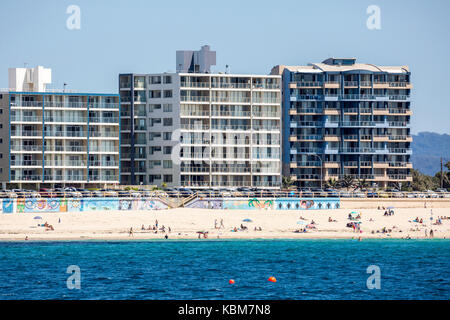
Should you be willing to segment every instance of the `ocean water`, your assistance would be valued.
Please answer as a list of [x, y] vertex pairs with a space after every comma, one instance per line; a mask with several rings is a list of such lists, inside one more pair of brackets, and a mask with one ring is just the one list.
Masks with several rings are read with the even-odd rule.
[[[0, 299], [446, 299], [450, 299], [450, 240], [364, 240], [360, 242], [353, 240], [203, 240], [194, 241], [163, 240], [159, 241], [11, 242], [0, 242]], [[80, 267], [81, 288], [69, 290], [67, 286], [67, 268], [70, 264]], [[369, 276], [367, 269], [368, 265], [377, 265], [380, 269], [380, 289], [369, 290], [366, 283]], [[271, 276], [277, 277], [276, 284], [266, 280]], [[235, 279], [235, 285], [228, 284], [229, 279]]]

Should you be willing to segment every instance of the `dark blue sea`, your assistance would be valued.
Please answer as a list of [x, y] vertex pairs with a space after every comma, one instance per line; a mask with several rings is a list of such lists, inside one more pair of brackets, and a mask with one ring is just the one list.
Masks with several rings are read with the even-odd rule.
[[[72, 242], [0, 242], [0, 299], [446, 299], [450, 299], [450, 240], [338, 240], [200, 240], [196, 241], [160, 240], [154, 241], [94, 241]], [[65, 272], [70, 264], [80, 267], [80, 289], [68, 289], [67, 280], [71, 275]], [[369, 265], [378, 266], [380, 271], [380, 289], [368, 289], [367, 280], [372, 274], [366, 273]], [[266, 280], [271, 276], [277, 277], [276, 284]], [[229, 284], [229, 279], [234, 279], [236, 284]]]

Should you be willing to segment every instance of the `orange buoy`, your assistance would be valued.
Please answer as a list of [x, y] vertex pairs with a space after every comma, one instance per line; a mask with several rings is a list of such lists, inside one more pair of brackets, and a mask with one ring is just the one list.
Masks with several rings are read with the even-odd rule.
[[268, 281], [276, 283], [275, 282], [277, 281], [275, 277], [272, 276], [268, 278]]
[[229, 280], [229, 284], [235, 284], [235, 280], [231, 279]]

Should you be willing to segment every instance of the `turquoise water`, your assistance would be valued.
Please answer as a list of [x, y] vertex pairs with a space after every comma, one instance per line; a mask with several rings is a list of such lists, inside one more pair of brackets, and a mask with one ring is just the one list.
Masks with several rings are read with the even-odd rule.
[[[360, 242], [352, 240], [225, 240], [197, 241], [155, 241], [11, 242], [0, 242], [0, 299], [450, 299], [450, 240], [365, 240]], [[379, 265], [381, 273], [381, 289], [369, 290], [365, 284], [369, 276], [366, 272], [368, 265]], [[69, 290], [65, 283], [70, 275], [65, 272], [69, 265], [79, 265], [81, 272], [81, 289]], [[273, 283], [266, 281], [271, 276], [276, 276], [277, 282]], [[233, 286], [227, 282], [232, 278], [236, 282]]]

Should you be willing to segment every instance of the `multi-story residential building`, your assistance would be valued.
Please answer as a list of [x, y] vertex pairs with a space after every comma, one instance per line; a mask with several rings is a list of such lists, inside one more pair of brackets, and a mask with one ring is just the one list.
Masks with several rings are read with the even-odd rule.
[[199, 51], [177, 51], [177, 73], [143, 74], [121, 74], [118, 79], [122, 105], [121, 120], [122, 162], [121, 183], [126, 184], [149, 184], [206, 188], [247, 187], [278, 188], [281, 184], [281, 75], [242, 75], [210, 72], [210, 66], [215, 64], [215, 52], [209, 51], [209, 47], [205, 46]]
[[120, 170], [119, 137], [119, 120], [120, 102], [118, 94], [77, 93], [45, 89], [51, 81], [51, 70], [40, 67], [32, 69], [14, 68], [9, 70], [9, 88], [0, 92], [0, 175], [3, 187], [12, 188], [36, 189], [44, 187], [72, 186], [79, 187], [100, 187], [119, 183]]
[[337, 180], [346, 175], [356, 179], [364, 179], [371, 184], [385, 187], [395, 183], [407, 183], [411, 181], [411, 147], [410, 118], [412, 114], [410, 96], [412, 86], [410, 80], [411, 74], [407, 66], [380, 66], [358, 63], [352, 58], [330, 58], [320, 63], [312, 63], [305, 66], [277, 66], [272, 69], [272, 74], [283, 74], [283, 174], [292, 177], [298, 186], [318, 186], [331, 178]]

